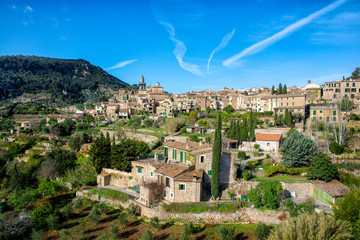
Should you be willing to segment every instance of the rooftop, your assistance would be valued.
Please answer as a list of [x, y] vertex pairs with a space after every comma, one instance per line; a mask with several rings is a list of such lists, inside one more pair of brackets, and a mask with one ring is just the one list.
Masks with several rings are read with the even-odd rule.
[[338, 181], [337, 180], [333, 180], [329, 182], [327, 182], [319, 180], [310, 180], [311, 184], [312, 183], [324, 191], [329, 194], [333, 197], [341, 197], [347, 194], [350, 190], [350, 188], [344, 185]]
[[193, 182], [195, 177], [196, 182], [201, 182], [202, 180], [203, 175], [203, 171], [202, 169], [199, 169], [195, 170], [183, 173], [184, 174], [181, 174], [175, 178], [176, 181], [191, 182]]
[[256, 140], [259, 141], [280, 141], [280, 140], [282, 136], [282, 134], [265, 133], [256, 133]]
[[166, 164], [164, 163], [156, 169], [155, 172], [162, 174], [166, 176], [175, 177], [188, 170], [189, 168], [190, 170], [190, 166], [183, 165], [183, 164], [170, 163]]
[[200, 149], [207, 148], [211, 147], [211, 145], [206, 143], [200, 143], [189, 141], [185, 141], [187, 142], [168, 142], [164, 143], [164, 146], [166, 146], [174, 148], [181, 150], [187, 151], [191, 151]]

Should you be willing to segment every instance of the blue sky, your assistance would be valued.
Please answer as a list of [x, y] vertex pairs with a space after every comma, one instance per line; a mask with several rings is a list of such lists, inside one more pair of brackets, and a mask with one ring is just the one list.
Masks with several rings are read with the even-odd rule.
[[101, 67], [120, 79], [131, 84], [137, 83], [143, 73], [146, 83], [154, 84], [159, 81], [166, 92], [179, 93], [191, 90], [202, 90], [210, 88], [216, 90], [226, 87], [238, 89], [276, 85], [280, 82], [292, 86], [304, 86], [308, 80], [321, 84], [325, 81], [341, 79], [343, 75], [349, 76], [354, 69], [360, 65], [360, 0], [311, 0], [294, 1], [256, 0], [252, 1], [172, 0], [127, 1], [123, 0], [111, 1], [66, 1], [27, 1], [1, 0], [0, 5], [0, 55], [32, 55], [74, 59], [81, 58]]

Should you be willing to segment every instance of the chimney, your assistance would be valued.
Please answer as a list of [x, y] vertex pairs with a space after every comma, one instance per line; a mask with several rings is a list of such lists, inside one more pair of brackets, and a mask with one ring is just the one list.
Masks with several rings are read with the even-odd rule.
[[158, 162], [158, 154], [156, 153], [154, 153], [154, 161], [157, 162]]

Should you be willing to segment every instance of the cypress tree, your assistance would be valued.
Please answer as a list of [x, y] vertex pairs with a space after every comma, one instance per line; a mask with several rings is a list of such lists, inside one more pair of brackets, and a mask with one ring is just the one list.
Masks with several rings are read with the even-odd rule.
[[222, 129], [221, 116], [219, 112], [218, 116], [217, 123], [215, 131], [215, 135], [213, 148], [212, 155], [211, 176], [211, 193], [212, 195], [215, 199], [219, 197], [220, 171], [220, 164], [222, 148], [221, 129]]
[[285, 113], [284, 120], [286, 125], [289, 126], [291, 125], [291, 117], [290, 113], [288, 109], [285, 109]]
[[283, 84], [279, 83], [278, 94], [282, 94], [283, 93], [282, 90], [282, 85]]
[[235, 125], [235, 138], [233, 139], [240, 140], [241, 140], [241, 133], [240, 124], [238, 120]]
[[287, 94], [287, 88], [286, 84], [285, 84], [282, 91], [284, 93], [282, 94]]
[[97, 172], [100, 172], [101, 168], [106, 167], [110, 167], [111, 146], [110, 141], [110, 137], [107, 141], [102, 133], [101, 133], [100, 137], [94, 141], [94, 144], [89, 151], [89, 155], [92, 160], [93, 161], [96, 168]]
[[272, 87], [271, 94], [274, 95], [275, 94], [275, 90], [274, 85]]
[[249, 132], [249, 136], [251, 142], [255, 137], [255, 129], [253, 120], [253, 116], [252, 109], [250, 113], [250, 117]]

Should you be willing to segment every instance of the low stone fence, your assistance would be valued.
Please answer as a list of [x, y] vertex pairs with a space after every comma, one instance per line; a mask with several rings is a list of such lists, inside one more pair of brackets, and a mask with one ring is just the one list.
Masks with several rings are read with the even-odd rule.
[[116, 186], [122, 188], [126, 188], [131, 187], [135, 185], [139, 184], [137, 179], [133, 178], [132, 174], [130, 173], [125, 172], [113, 169], [105, 168], [102, 169], [102, 173], [112, 174], [111, 175], [111, 177], [109, 185], [112, 186]]
[[197, 222], [221, 223], [226, 221], [230, 222], [235, 221], [251, 222], [252, 223], [262, 222], [268, 224], [279, 224], [284, 217], [288, 218], [289, 216], [288, 212], [278, 211], [272, 211], [270, 210], [262, 211], [255, 208], [244, 208], [239, 210], [235, 212], [223, 212], [211, 211], [199, 213], [179, 213], [165, 212], [161, 206], [161, 205], [153, 208], [149, 208], [135, 200], [129, 199], [128, 201], [124, 202], [117, 200], [113, 200], [100, 197], [97, 195], [88, 194], [89, 190], [84, 190], [81, 192], [76, 192], [76, 196], [81, 196], [89, 199], [95, 201], [107, 203], [112, 205], [115, 207], [119, 207], [128, 208], [132, 204], [136, 205], [140, 210], [141, 215], [149, 218], [156, 217], [163, 220], [170, 219], [179, 219], [192, 221]]

